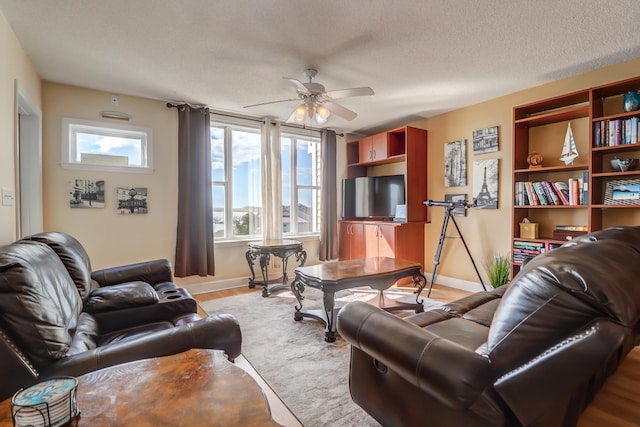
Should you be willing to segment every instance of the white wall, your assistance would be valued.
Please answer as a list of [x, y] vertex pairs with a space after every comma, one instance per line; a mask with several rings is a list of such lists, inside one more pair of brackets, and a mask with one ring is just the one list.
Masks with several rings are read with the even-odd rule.
[[[15, 116], [15, 86], [17, 80], [30, 100], [39, 108], [41, 107], [40, 80], [32, 64], [26, 55], [7, 21], [0, 11], [0, 187], [10, 188], [17, 195], [15, 172], [15, 139], [16, 135]], [[16, 237], [16, 206], [0, 206], [0, 244], [11, 243]]]

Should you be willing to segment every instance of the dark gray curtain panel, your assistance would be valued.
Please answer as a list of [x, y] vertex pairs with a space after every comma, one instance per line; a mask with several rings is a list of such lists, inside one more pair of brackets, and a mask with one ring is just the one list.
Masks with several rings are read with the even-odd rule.
[[323, 129], [321, 136], [322, 175], [321, 192], [321, 202], [322, 210], [320, 228], [320, 245], [319, 260], [324, 261], [332, 260], [338, 258], [337, 206], [336, 177], [336, 136], [335, 132], [331, 130]]
[[212, 210], [210, 123], [210, 114], [208, 108], [196, 108], [186, 105], [178, 107], [179, 122], [178, 137], [179, 184], [177, 234], [175, 262], [175, 276], [182, 277], [197, 275], [201, 276], [214, 275], [213, 215]]

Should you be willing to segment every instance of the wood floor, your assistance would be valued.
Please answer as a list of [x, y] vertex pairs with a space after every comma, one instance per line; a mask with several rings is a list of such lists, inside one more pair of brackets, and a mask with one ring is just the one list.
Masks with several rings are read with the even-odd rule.
[[[610, 377], [592, 402], [581, 416], [578, 423], [578, 427], [640, 427], [640, 346], [629, 353], [614, 375]], [[469, 294], [468, 292], [435, 284], [430, 297], [439, 301], [448, 302]], [[251, 289], [243, 287], [197, 295], [195, 297], [198, 302], [246, 293], [262, 291], [258, 289]], [[294, 418], [287, 421], [286, 407], [283, 411], [272, 404], [272, 400], [270, 399], [274, 419], [284, 425], [289, 426], [300, 426]], [[265, 394], [269, 397], [269, 390], [265, 390]], [[261, 384], [264, 390], [265, 384]], [[426, 292], [422, 292], [425, 297]]]

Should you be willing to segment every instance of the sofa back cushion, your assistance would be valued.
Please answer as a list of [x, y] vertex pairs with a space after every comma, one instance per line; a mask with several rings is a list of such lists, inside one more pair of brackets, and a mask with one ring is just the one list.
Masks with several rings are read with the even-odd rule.
[[91, 265], [89, 256], [80, 242], [72, 236], [68, 234], [60, 232], [44, 232], [26, 237], [22, 240], [31, 240], [41, 242], [53, 249], [67, 269], [83, 301], [86, 301], [87, 296], [99, 286], [91, 277]]
[[77, 326], [77, 321], [82, 310], [82, 302], [73, 282], [61, 260], [52, 249], [45, 244], [33, 241], [20, 241], [0, 248], [0, 320], [1, 326], [27, 356], [36, 367], [45, 366], [67, 354], [72, 341], [72, 336]]
[[519, 366], [553, 346], [578, 333], [597, 319], [606, 318], [631, 328], [638, 327], [640, 312], [640, 287], [637, 282], [640, 275], [640, 254], [634, 242], [640, 242], [640, 229], [634, 226], [635, 239], [605, 239], [601, 240], [583, 239], [538, 256], [528, 263], [511, 283], [495, 313], [488, 337], [488, 349], [492, 364], [501, 373]]

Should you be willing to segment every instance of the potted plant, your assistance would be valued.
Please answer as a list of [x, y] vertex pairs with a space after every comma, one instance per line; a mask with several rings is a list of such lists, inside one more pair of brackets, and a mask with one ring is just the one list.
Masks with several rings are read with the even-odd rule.
[[491, 284], [495, 289], [509, 282], [511, 265], [509, 256], [495, 255], [487, 260], [485, 263], [485, 268]]

